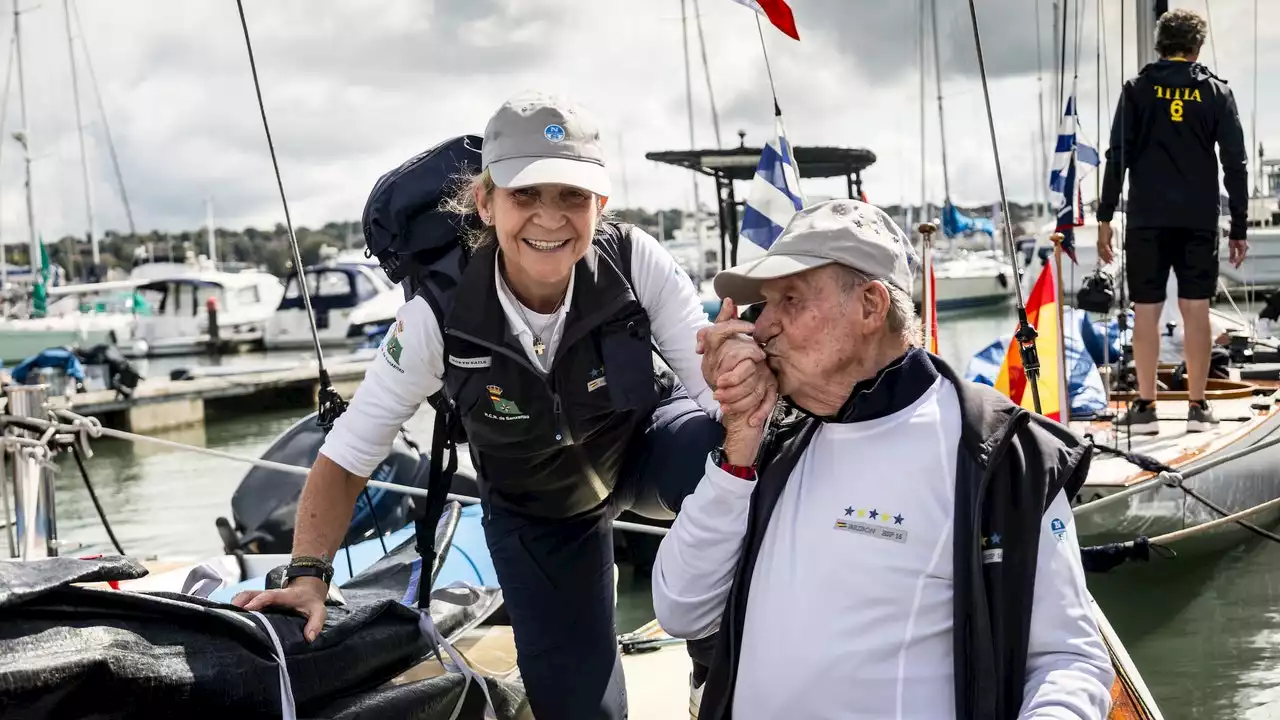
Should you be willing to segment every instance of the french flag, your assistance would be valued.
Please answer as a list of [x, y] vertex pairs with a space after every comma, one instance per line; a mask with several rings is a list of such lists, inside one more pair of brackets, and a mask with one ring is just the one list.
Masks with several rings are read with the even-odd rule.
[[736, 2], [752, 9], [768, 18], [771, 23], [786, 35], [798, 41], [799, 37], [792, 11], [784, 0], [733, 0]]

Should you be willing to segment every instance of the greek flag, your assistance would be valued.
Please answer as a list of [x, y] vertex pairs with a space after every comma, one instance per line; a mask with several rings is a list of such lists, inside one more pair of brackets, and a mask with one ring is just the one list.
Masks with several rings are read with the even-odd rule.
[[1064, 235], [1063, 249], [1075, 263], [1074, 228], [1084, 224], [1083, 202], [1080, 190], [1082, 178], [1100, 165], [1100, 159], [1096, 149], [1081, 141], [1074, 90], [1067, 100], [1066, 107], [1059, 126], [1054, 159], [1049, 179], [1050, 203], [1055, 208], [1057, 220], [1056, 230]]
[[776, 131], [775, 139], [764, 146], [744, 208], [740, 235], [766, 251], [782, 232], [793, 215], [803, 208], [803, 199], [799, 189], [798, 172], [790, 143], [786, 140], [780, 115], [775, 115]]

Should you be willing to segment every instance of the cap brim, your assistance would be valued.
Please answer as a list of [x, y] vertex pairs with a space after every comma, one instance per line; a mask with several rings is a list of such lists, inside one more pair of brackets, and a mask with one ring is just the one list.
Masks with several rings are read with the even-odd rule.
[[580, 188], [604, 197], [610, 196], [611, 185], [607, 170], [601, 165], [593, 162], [563, 158], [512, 158], [493, 162], [487, 167], [496, 186], [504, 188], [516, 188], [542, 184], [562, 184]]
[[754, 261], [719, 272], [713, 280], [713, 287], [720, 298], [732, 298], [737, 305], [742, 306], [764, 301], [761, 291], [763, 281], [785, 277], [826, 265], [833, 264], [833, 260], [813, 256], [777, 254], [765, 256]]

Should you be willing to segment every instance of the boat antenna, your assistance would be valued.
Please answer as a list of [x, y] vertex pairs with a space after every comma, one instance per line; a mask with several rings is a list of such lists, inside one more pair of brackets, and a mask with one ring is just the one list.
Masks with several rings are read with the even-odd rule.
[[[978, 21], [975, 0], [968, 0], [977, 58], [990, 134], [1002, 210], [1002, 217], [1009, 260], [1012, 266], [1014, 279], [1020, 277], [1013, 240], [1013, 232], [1000, 159]], [[1038, 387], [1039, 363], [1035, 342], [1037, 336], [1036, 329], [1029, 323], [1020, 281], [1013, 284], [1019, 326], [1014, 337], [1018, 343], [1023, 367], [1032, 395], [1035, 412], [1041, 413], [1041, 404]]]
[[317, 423], [327, 431], [332, 428], [333, 423], [346, 407], [346, 403], [333, 387], [324, 364], [324, 360], [299, 247], [292, 224], [276, 153], [270, 131], [242, 0], [236, 0], [244, 36], [256, 95], [285, 217], [285, 221], [301, 295], [307, 314], [309, 328], [312, 336], [318, 367], [319, 382]]

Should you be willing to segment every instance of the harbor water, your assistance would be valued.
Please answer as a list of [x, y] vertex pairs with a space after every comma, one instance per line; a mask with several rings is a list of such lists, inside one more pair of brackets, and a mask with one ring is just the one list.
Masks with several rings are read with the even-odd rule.
[[[1131, 565], [1107, 575], [1090, 575], [1090, 588], [1121, 636], [1168, 720], [1235, 718], [1243, 720], [1280, 720], [1280, 545], [1256, 540], [1205, 562], [1177, 559], [1147, 566]], [[137, 557], [193, 560], [222, 552], [214, 521], [220, 516], [230, 516], [230, 497], [248, 466], [231, 461], [148, 445], [105, 439], [96, 442], [87, 467], [105, 512], [126, 552]], [[304, 415], [297, 411], [279, 411], [209, 418], [205, 425], [161, 435], [165, 438], [249, 456], [259, 456], [275, 437]], [[73, 463], [66, 462], [58, 476], [57, 526], [66, 556], [112, 552], [109, 541]], [[940, 353], [961, 372], [974, 352], [1014, 327], [1012, 309], [1001, 310], [942, 316], [939, 331]], [[618, 630], [629, 630], [652, 618], [648, 581], [625, 571], [620, 581]], [[145, 373], [158, 376], [179, 365], [220, 362], [209, 358], [151, 361]], [[220, 360], [224, 362], [262, 363], [262, 354]]]

